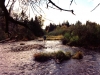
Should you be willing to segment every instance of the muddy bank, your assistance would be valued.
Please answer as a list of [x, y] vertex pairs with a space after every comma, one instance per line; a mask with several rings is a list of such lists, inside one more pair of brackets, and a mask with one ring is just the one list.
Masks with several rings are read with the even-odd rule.
[[[0, 43], [0, 75], [100, 75], [100, 53], [96, 52], [95, 52], [81, 48], [76, 47], [72, 47], [61, 45], [60, 41], [46, 41], [45, 43], [42, 41], [31, 41], [23, 42], [24, 41], [20, 42], [4, 43]], [[79, 60], [73, 59], [71, 59], [60, 64], [56, 64], [56, 63], [53, 59], [43, 63], [38, 62], [34, 61], [33, 53], [34, 55], [34, 53], [43, 51], [50, 52], [57, 51], [59, 50], [70, 51], [72, 53], [76, 51], [77, 50], [82, 50], [84, 54], [84, 55], [83, 59]], [[23, 48], [21, 49], [25, 51], [13, 51], [11, 50], [15, 49], [18, 48], [18, 49]], [[39, 46], [41, 45], [46, 47], [44, 48], [38, 49], [36, 46], [39, 45]], [[24, 43], [24, 45], [20, 45], [20, 43]], [[35, 48], [34, 46], [35, 44]]]

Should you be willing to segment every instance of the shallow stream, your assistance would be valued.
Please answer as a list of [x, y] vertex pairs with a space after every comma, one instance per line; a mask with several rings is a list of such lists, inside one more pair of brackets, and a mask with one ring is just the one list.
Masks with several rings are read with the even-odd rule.
[[[40, 41], [36, 41], [32, 40], [34, 41], [30, 41], [14, 42], [4, 43], [0, 43], [0, 75], [100, 75], [100, 53], [98, 52], [96, 52], [82, 48], [74, 47], [72, 47], [61, 45], [61, 42], [59, 41], [44, 41], [46, 42]], [[71, 59], [63, 62], [64, 63], [58, 64], [53, 60], [53, 59], [43, 63], [38, 62], [34, 61], [34, 59], [33, 54], [38, 51], [39, 53], [39, 51], [43, 51], [50, 52], [57, 51], [60, 50], [71, 52], [72, 54], [76, 51], [80, 50], [82, 51], [84, 55], [83, 59], [79, 60], [75, 59]], [[11, 49], [15, 48], [20, 46], [20, 43], [25, 43], [26, 47], [28, 45], [40, 44], [45, 46], [47, 48], [41, 49], [34, 49], [23, 51], [15, 52], [11, 52]]]

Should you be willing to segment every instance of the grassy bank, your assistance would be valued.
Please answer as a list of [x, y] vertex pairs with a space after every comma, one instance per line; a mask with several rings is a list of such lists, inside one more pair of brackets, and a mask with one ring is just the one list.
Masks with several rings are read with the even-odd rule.
[[47, 40], [60, 40], [64, 37], [61, 35], [55, 36], [53, 35], [49, 35], [48, 37], [47, 35]]

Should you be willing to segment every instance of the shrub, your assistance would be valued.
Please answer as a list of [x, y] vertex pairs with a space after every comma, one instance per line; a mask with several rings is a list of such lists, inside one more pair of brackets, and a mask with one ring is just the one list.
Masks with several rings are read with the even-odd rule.
[[80, 51], [76, 52], [72, 57], [74, 59], [82, 59], [83, 57], [83, 53]]
[[68, 42], [70, 40], [71, 36], [72, 35], [68, 32], [67, 31], [64, 35], [64, 37]]
[[60, 59], [58, 60], [62, 61], [66, 59], [66, 55], [63, 53], [65, 52], [59, 51], [55, 53], [54, 58], [56, 59]]
[[71, 53], [69, 52], [64, 53], [63, 51], [57, 51], [59, 52], [46, 53], [40, 52], [42, 53], [35, 53], [34, 56], [35, 60], [40, 62], [44, 62], [52, 58], [53, 59], [55, 59], [57, 63], [61, 63], [62, 61], [67, 60], [71, 58]]
[[35, 60], [40, 62], [44, 62], [50, 59], [50, 54], [45, 53], [41, 52], [42, 53], [35, 53], [34, 56]]
[[61, 28], [59, 27], [54, 30], [48, 33], [48, 35], [55, 35], [53, 36], [61, 35], [65, 34], [67, 28]]
[[60, 63], [64, 61], [65, 60], [67, 60], [71, 58], [71, 53], [69, 52], [64, 53], [63, 51], [60, 51], [53, 53], [53, 58], [57, 61], [55, 62]]
[[70, 38], [70, 40], [69, 44], [72, 45], [77, 45], [78, 44], [79, 38], [78, 36], [74, 36]]
[[[89, 22], [89, 23], [85, 25], [80, 25], [82, 24], [78, 25], [74, 25], [69, 27], [64, 35], [64, 40], [67, 40], [67, 44], [69, 45], [80, 46], [86, 47], [85, 46], [87, 47], [88, 46], [99, 46], [100, 44], [99, 40], [100, 42], [100, 34], [99, 36], [100, 32], [100, 25], [98, 25], [95, 23]], [[63, 40], [62, 41], [63, 43]]]
[[66, 56], [66, 60], [70, 59], [71, 57], [71, 53], [70, 52], [66, 52], [65, 54]]
[[34, 58], [36, 61], [43, 62], [47, 61], [51, 59], [55, 59], [56, 63], [60, 63], [64, 61], [64, 60], [68, 60], [72, 57], [74, 59], [82, 59], [83, 57], [83, 53], [80, 51], [77, 52], [72, 56], [70, 52], [67, 52], [59, 51], [57, 52], [47, 53], [39, 52], [41, 53], [36, 53], [34, 54]]

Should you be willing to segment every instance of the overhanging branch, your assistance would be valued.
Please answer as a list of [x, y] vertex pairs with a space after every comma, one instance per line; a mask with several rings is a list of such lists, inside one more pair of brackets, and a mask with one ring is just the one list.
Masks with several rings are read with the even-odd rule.
[[26, 28], [30, 29], [31, 30], [27, 25], [26, 23], [15, 20], [11, 17], [9, 13], [4, 4], [5, 1], [1, 0], [0, 6], [4, 12], [4, 15], [6, 19], [6, 31], [8, 34], [9, 30], [8, 25], [8, 21], [21, 25], [25, 27]]
[[[55, 4], [52, 0], [47, 0], [50, 2], [48, 4], [50, 3], [54, 6], [60, 10], [71, 12], [74, 16], [75, 15], [73, 10], [67, 10], [60, 7]], [[47, 6], [48, 6], [49, 5], [47, 5]]]
[[95, 10], [100, 4], [100, 3], [92, 10], [91, 11], [91, 12]]

